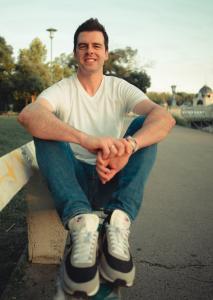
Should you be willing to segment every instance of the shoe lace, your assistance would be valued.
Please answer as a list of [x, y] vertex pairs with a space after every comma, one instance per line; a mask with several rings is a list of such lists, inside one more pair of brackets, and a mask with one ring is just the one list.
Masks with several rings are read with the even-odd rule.
[[109, 236], [109, 240], [113, 253], [128, 259], [129, 257], [129, 243], [128, 239], [130, 231], [128, 230], [130, 229], [125, 229], [108, 224], [106, 225], [107, 227]]
[[98, 236], [98, 232], [96, 231], [87, 231], [86, 229], [82, 229], [79, 231], [73, 231], [71, 236], [73, 244], [72, 255], [72, 256], [76, 263], [92, 263], [94, 254], [94, 251], [96, 251], [97, 240]]

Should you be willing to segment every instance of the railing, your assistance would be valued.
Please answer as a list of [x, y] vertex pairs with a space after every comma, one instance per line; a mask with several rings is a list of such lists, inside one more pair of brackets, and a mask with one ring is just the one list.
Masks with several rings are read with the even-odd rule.
[[181, 114], [184, 119], [191, 122], [200, 121], [208, 122], [209, 121], [213, 121], [213, 105], [208, 105], [210, 106], [201, 106], [187, 107], [181, 108]]

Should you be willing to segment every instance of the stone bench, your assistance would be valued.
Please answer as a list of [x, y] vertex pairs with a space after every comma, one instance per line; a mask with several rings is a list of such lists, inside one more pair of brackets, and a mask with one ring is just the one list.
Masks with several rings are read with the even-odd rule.
[[0, 158], [0, 212], [9, 203], [22, 187], [27, 186], [26, 198], [28, 210], [27, 215], [28, 237], [28, 256], [30, 261], [34, 263], [55, 264], [60, 263], [63, 253], [67, 235], [67, 231], [63, 227], [54, 207], [51, 197], [44, 180], [39, 171], [35, 156], [34, 142], [30, 142], [5, 155]]

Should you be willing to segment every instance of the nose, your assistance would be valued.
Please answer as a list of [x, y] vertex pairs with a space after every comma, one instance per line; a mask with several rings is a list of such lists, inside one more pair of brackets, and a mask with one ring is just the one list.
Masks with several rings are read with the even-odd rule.
[[93, 49], [92, 45], [89, 45], [87, 51], [88, 49], [88, 54], [93, 54]]

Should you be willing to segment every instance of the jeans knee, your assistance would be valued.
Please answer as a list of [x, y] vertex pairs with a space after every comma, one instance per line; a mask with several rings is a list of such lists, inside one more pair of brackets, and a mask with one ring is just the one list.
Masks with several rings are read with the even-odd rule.
[[139, 116], [135, 118], [130, 124], [124, 136], [125, 137], [129, 135], [132, 135], [142, 127], [146, 118], [146, 116]]
[[69, 143], [65, 142], [50, 140], [41, 139], [36, 137], [33, 137], [35, 148], [36, 146], [36, 149], [40, 150], [40, 149], [44, 151], [46, 149], [57, 149], [57, 148], [66, 150], [67, 148], [70, 149]]

